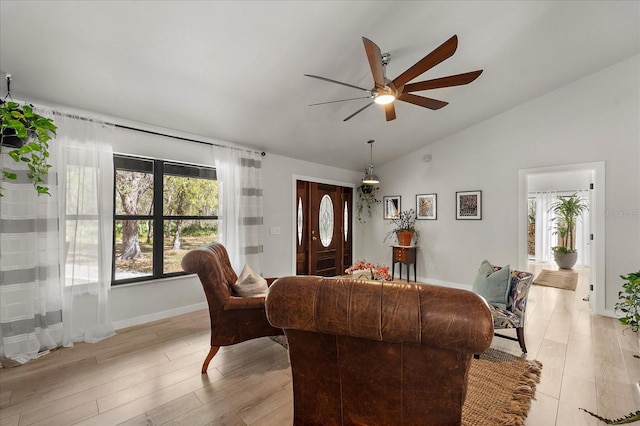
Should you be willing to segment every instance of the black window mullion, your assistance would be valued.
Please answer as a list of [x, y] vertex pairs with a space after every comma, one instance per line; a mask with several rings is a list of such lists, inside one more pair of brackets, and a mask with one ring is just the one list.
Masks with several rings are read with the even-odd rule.
[[[170, 176], [189, 177], [201, 179], [217, 180], [216, 170], [209, 167], [168, 162], [163, 160], [114, 155], [114, 169], [129, 172], [153, 173], [153, 212], [149, 214], [136, 214], [132, 215], [116, 214], [116, 201], [113, 208], [114, 219], [112, 273], [112, 284], [122, 284], [153, 280], [165, 277], [187, 274], [183, 271], [169, 272], [165, 273], [164, 227], [166, 221], [183, 220], [218, 220], [218, 214], [198, 215], [180, 215], [164, 216], [164, 176]], [[116, 260], [115, 256], [117, 240], [116, 235], [116, 223], [127, 220], [151, 221], [151, 226], [154, 237], [152, 246], [153, 264], [151, 273], [144, 276], [116, 279]], [[117, 196], [116, 182], [116, 175], [114, 172], [114, 202]]]
[[153, 239], [153, 274], [154, 278], [158, 278], [163, 275], [164, 255], [163, 245], [164, 245], [163, 201], [164, 187], [164, 162], [160, 160], [154, 160], [154, 196], [153, 219], [154, 238]]

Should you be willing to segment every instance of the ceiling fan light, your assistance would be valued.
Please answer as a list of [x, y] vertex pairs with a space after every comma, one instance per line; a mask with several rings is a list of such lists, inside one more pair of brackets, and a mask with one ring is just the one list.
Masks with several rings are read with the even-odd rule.
[[377, 95], [374, 100], [374, 102], [380, 105], [386, 105], [391, 103], [395, 101], [395, 96], [391, 94], [384, 93], [384, 94]]

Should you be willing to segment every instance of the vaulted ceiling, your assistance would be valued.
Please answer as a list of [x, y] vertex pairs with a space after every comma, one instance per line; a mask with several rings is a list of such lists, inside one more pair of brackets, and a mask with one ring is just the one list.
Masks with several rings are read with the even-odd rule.
[[[65, 106], [237, 143], [281, 155], [358, 171], [369, 163], [368, 139], [375, 139], [374, 163], [382, 164], [628, 58], [640, 52], [640, 1], [407, 1], [167, 1], [145, 2], [113, 1], [0, 1], [0, 72], [12, 74], [13, 98]], [[401, 102], [396, 104], [397, 120], [386, 122], [382, 108], [375, 104], [345, 123], [343, 119], [368, 103], [367, 99], [309, 107], [308, 104], [361, 96], [361, 91], [302, 76], [312, 73], [366, 88], [374, 87], [362, 40], [364, 35], [393, 56], [386, 73], [392, 79], [456, 33], [460, 42], [456, 53], [414, 82], [483, 68], [483, 73], [473, 84], [418, 93], [449, 102], [445, 108], [435, 111]], [[1, 95], [7, 94], [3, 78]]]

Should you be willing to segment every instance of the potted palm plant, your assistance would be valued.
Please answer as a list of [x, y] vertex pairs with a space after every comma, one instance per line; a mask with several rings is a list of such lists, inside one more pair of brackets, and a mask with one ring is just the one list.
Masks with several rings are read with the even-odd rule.
[[[48, 189], [45, 184], [45, 178], [51, 166], [48, 161], [49, 157], [49, 142], [56, 133], [56, 127], [52, 119], [44, 117], [34, 112], [31, 105], [21, 105], [15, 102], [5, 101], [0, 101], [0, 155], [4, 149], [9, 148], [8, 154], [16, 163], [24, 163], [28, 166], [27, 177], [32, 183], [38, 194], [49, 194]], [[5, 179], [16, 180], [18, 174], [4, 169], [0, 169]], [[0, 197], [2, 192], [0, 187]]]
[[419, 231], [415, 228], [416, 216], [414, 209], [401, 211], [397, 218], [391, 219], [391, 223], [396, 226], [386, 234], [384, 241], [385, 242], [392, 236], [396, 236], [399, 245], [406, 246], [410, 246], [415, 235], [416, 241], [419, 236]]
[[561, 197], [551, 206], [550, 211], [554, 212], [556, 216], [554, 219], [555, 225], [554, 235], [558, 235], [558, 245], [553, 247], [554, 259], [561, 269], [571, 269], [575, 264], [577, 260], [577, 251], [575, 248], [575, 232], [577, 220], [588, 210], [588, 204], [575, 193], [568, 197]]

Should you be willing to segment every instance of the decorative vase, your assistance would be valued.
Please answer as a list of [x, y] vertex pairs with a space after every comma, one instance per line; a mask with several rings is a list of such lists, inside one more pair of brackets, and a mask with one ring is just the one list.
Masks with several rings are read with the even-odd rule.
[[412, 241], [413, 233], [412, 231], [397, 231], [396, 234], [398, 245], [403, 246], [410, 246]]
[[559, 253], [554, 253], [554, 259], [560, 269], [572, 269], [577, 261], [577, 252], [573, 253], [565, 253], [567, 254]]

